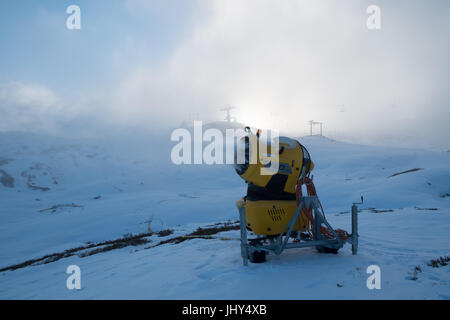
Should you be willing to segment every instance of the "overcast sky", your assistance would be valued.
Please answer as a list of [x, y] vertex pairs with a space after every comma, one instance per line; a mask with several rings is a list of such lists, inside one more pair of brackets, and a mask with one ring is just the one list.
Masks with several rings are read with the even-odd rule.
[[[299, 134], [307, 133], [309, 120], [323, 121], [325, 136], [362, 143], [449, 148], [450, 80], [450, 1], [395, 1], [261, 0], [209, 0], [25, 1], [1, 1], [0, 8], [0, 131], [23, 130], [58, 132], [92, 132], [96, 128], [122, 126], [153, 128], [178, 126], [182, 121], [198, 117], [206, 121], [223, 119], [224, 114], [217, 110], [227, 104], [235, 106], [233, 114], [240, 122], [265, 128], [273, 128]], [[67, 30], [66, 25], [66, 7], [76, 3], [81, 9], [81, 30]], [[368, 30], [366, 8], [373, 3], [381, 8], [381, 30]]]

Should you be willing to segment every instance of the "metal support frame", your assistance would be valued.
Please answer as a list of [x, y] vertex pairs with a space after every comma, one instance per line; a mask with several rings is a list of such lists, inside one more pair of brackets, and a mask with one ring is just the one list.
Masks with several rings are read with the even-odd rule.
[[[269, 238], [269, 244], [266, 245], [261, 242], [256, 244], [249, 243], [247, 234], [245, 210], [245, 206], [241, 206], [239, 210], [240, 216], [241, 252], [243, 263], [247, 267], [249, 257], [255, 251], [264, 251], [278, 255], [282, 253], [285, 249], [309, 247], [324, 247], [332, 249], [338, 249], [342, 248], [345, 242], [337, 234], [322, 214], [317, 196], [308, 196], [300, 198], [300, 202], [296, 211], [280, 235]], [[299, 242], [289, 242], [296, 222], [304, 206], [309, 209], [312, 205], [314, 216], [314, 239], [305, 239]], [[355, 203], [352, 207], [352, 235], [346, 240], [352, 244], [352, 253], [356, 254], [358, 245], [357, 222], [357, 208]], [[334, 237], [333, 239], [326, 239], [320, 232], [320, 226], [323, 224], [330, 230]]]
[[352, 241], [352, 254], [355, 255], [357, 254], [358, 240], [358, 233], [357, 214], [358, 210], [356, 204], [353, 204], [352, 207], [352, 237], [351, 235]]
[[316, 124], [320, 125], [320, 136], [323, 136], [323, 123], [321, 122], [319, 122], [312, 120], [309, 121], [310, 125], [310, 136], [314, 135], [313, 134], [313, 125], [318, 125]]
[[351, 210], [352, 218], [352, 234], [349, 240], [352, 244], [352, 254], [355, 255], [357, 254], [358, 244], [358, 236], [359, 238], [358, 229], [358, 209], [357, 205], [359, 204], [363, 204], [364, 198], [363, 200], [363, 196], [361, 196], [361, 202], [353, 203], [352, 206], [352, 212]]
[[248, 244], [247, 235], [246, 222], [245, 209], [243, 205], [239, 210], [240, 216], [240, 224], [241, 244], [241, 253], [243, 260], [243, 264], [248, 267], [248, 259], [249, 255]]

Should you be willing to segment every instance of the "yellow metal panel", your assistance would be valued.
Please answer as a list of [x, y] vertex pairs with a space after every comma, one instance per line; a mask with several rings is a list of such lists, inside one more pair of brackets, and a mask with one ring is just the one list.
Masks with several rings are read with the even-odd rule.
[[[243, 204], [245, 208], [246, 212], [247, 227], [252, 230], [255, 234], [264, 235], [276, 235], [280, 234], [289, 222], [297, 208], [296, 201], [271, 201], [267, 200], [255, 201], [250, 201], [246, 200]], [[293, 230], [296, 231], [306, 231], [309, 226], [309, 220], [301, 213], [295, 224]]]

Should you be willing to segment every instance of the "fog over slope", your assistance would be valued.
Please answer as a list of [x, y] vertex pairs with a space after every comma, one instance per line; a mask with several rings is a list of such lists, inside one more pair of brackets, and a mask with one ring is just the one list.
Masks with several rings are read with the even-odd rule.
[[[68, 31], [63, 23], [68, 14], [52, 3], [29, 3], [26, 11], [18, 4], [1, 4], [6, 8], [0, 11], [0, 20], [8, 24], [8, 28], [2, 28], [1, 35], [8, 50], [0, 53], [0, 66], [3, 71], [0, 80], [0, 130], [43, 132], [72, 136], [97, 136], [106, 132], [137, 130], [169, 130], [180, 126], [181, 121], [199, 119], [208, 122], [223, 118], [224, 114], [218, 110], [228, 103], [237, 107], [232, 113], [240, 122], [254, 126], [284, 130], [293, 135], [307, 134], [309, 120], [323, 121], [326, 136], [356, 143], [418, 147], [439, 150], [450, 150], [448, 122], [449, 117], [450, 47], [447, 33], [450, 28], [450, 4], [446, 1], [434, 1], [431, 7], [427, 1], [377, 1], [381, 11], [381, 30], [369, 30], [366, 26], [368, 1], [347, 2], [303, 0], [287, 1], [167, 1], [156, 4], [138, 0], [109, 1], [106, 7], [103, 2], [80, 1], [83, 18], [82, 30]], [[17, 37], [12, 37], [4, 30], [15, 30]]]

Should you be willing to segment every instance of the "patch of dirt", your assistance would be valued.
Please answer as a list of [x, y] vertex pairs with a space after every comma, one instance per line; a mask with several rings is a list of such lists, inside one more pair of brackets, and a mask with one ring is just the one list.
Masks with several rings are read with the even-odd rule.
[[411, 276], [411, 277], [406, 278], [409, 280], [413, 280], [414, 281], [418, 280], [418, 274], [421, 273], [422, 273], [422, 268], [420, 266], [416, 266], [412, 272], [410, 272]]
[[422, 168], [414, 168], [412, 169], [411, 169], [404, 171], [392, 174], [392, 175], [388, 177], [388, 178], [396, 176], [403, 174], [417, 171], [422, 170], [424, 169]]
[[93, 255], [98, 253], [110, 251], [116, 249], [123, 248], [129, 246], [136, 246], [148, 243], [151, 241], [141, 237], [137, 237], [130, 235], [128, 235], [123, 238], [115, 241], [111, 244], [90, 250], [79, 254], [80, 257], [85, 257]]
[[437, 208], [422, 208], [415, 206], [413, 207], [417, 210], [425, 210], [436, 211], [439, 209]]
[[28, 188], [32, 189], [33, 190], [40, 190], [46, 192], [44, 191], [48, 191], [51, 189], [47, 187], [45, 187], [37, 186], [30, 183], [27, 183]]
[[[8, 271], [12, 271], [29, 266], [45, 264], [57, 261], [64, 258], [77, 255], [82, 258], [96, 254], [130, 246], [136, 246], [153, 242], [149, 239], [145, 239], [156, 234], [160, 237], [169, 236], [167, 235], [173, 234], [173, 230], [167, 229], [169, 230], [163, 230], [156, 233], [144, 233], [136, 235], [128, 234], [125, 235], [121, 238], [105, 241], [98, 243], [92, 243], [88, 242], [86, 246], [82, 246], [74, 248], [68, 249], [62, 252], [46, 255], [40, 258], [32, 259], [26, 261], [18, 264], [5, 267], [0, 269], [0, 272]], [[154, 247], [169, 243], [177, 244], [184, 241], [198, 238], [207, 239], [214, 239], [213, 235], [221, 232], [233, 230], [239, 230], [240, 225], [232, 222], [226, 222], [224, 223], [218, 223], [212, 226], [208, 226], [204, 228], [199, 227], [197, 230], [189, 234], [168, 239], [161, 241], [154, 245], [149, 247], [145, 247], [144, 249], [154, 248]]]
[[[27, 170], [21, 172], [21, 176], [25, 178], [27, 183], [27, 187], [32, 190], [48, 191], [51, 189], [48, 187], [44, 187], [36, 185], [35, 181], [36, 177], [36, 175], [32, 173], [31, 173]], [[42, 171], [44, 166], [40, 163], [36, 163], [28, 168], [31, 171]], [[56, 179], [52, 176], [53, 183], [57, 185]], [[42, 172], [42, 173], [45, 177], [45, 173], [48, 175], [48, 171]], [[47, 170], [50, 170], [50, 167], [48, 167]]]
[[5, 158], [0, 157], [0, 166], [8, 164], [9, 162], [13, 161], [13, 159]]
[[433, 259], [429, 261], [428, 266], [430, 266], [434, 268], [438, 268], [439, 267], [448, 265], [448, 264], [450, 261], [450, 255], [448, 256], [446, 256], [442, 257], [442, 256], [437, 259]]
[[49, 208], [39, 210], [39, 212], [44, 212], [48, 211], [57, 212], [55, 211], [59, 208], [68, 207], [76, 207], [81, 208], [85, 207], [82, 205], [78, 205], [73, 203], [71, 204], [63, 204], [55, 205]]
[[[446, 266], [450, 263], [450, 255], [448, 256], [442, 256], [436, 259], [431, 259], [427, 264], [427, 266], [435, 268]], [[406, 278], [406, 279], [415, 281], [418, 280], [418, 275], [423, 272], [423, 269], [419, 266], [415, 266], [413, 271], [411, 272], [407, 272], [412, 275]]]
[[14, 183], [15, 181], [13, 177], [5, 171], [1, 169], [0, 170], [0, 175], [1, 173], [0, 179], [0, 183], [4, 186], [8, 188], [14, 188]]
[[200, 227], [195, 231], [186, 235], [179, 236], [162, 241], [152, 246], [145, 248], [146, 249], [156, 247], [165, 244], [169, 243], [178, 244], [184, 241], [198, 238], [203, 239], [213, 239], [212, 235], [222, 232], [233, 230], [239, 230], [241, 226], [231, 222], [224, 222], [226, 223], [221, 223], [211, 226], [204, 228]]
[[370, 212], [375, 213], [381, 213], [390, 212], [394, 212], [394, 210], [392, 209], [381, 209], [369, 208]]
[[158, 237], [163, 237], [168, 236], [172, 234], [173, 234], [173, 230], [169, 229], [165, 230], [164, 230], [157, 232]]
[[[368, 212], [375, 213], [380, 213], [393, 212], [398, 209], [385, 209], [367, 208], [361, 208], [363, 209], [358, 208], [358, 213], [363, 212], [370, 211]], [[336, 216], [348, 214], [351, 214], [351, 211], [342, 211], [337, 213], [334, 215]], [[402, 208], [397, 208], [400, 209]]]
[[153, 235], [153, 233], [143, 233], [145, 234], [133, 235], [128, 234], [120, 238], [114, 240], [110, 240], [98, 243], [90, 243], [87, 245], [69, 249], [62, 252], [46, 255], [40, 258], [32, 259], [26, 261], [18, 264], [6, 267], [0, 269], [0, 272], [7, 271], [11, 271], [33, 265], [45, 264], [57, 261], [63, 258], [69, 257], [77, 254], [81, 257], [89, 256], [94, 254], [128, 246], [134, 246], [151, 242], [145, 238]]

